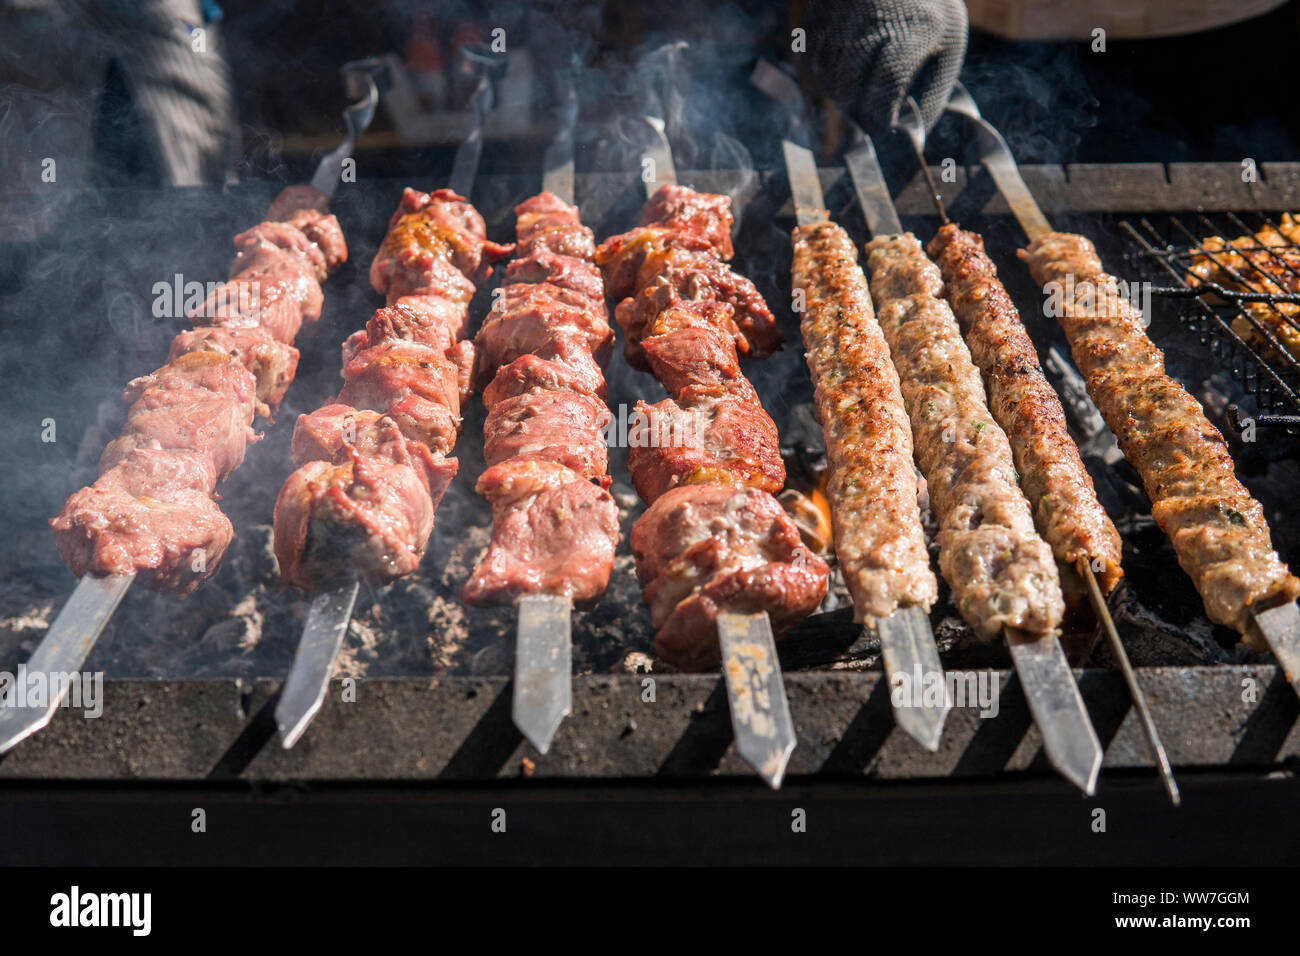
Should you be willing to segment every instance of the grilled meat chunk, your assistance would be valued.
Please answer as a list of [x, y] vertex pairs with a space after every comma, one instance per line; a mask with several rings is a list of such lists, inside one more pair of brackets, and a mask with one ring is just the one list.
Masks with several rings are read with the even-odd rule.
[[398, 208], [390, 220], [388, 231], [371, 266], [370, 275], [372, 286], [392, 304], [400, 297], [428, 289], [437, 290], [442, 283], [448, 281], [446, 266], [450, 265], [468, 281], [477, 284], [487, 277], [491, 263], [509, 254], [511, 248], [486, 241], [486, 228], [481, 216], [466, 199], [446, 188], [427, 194], [408, 188], [404, 192]]
[[674, 488], [657, 499], [633, 527], [630, 539], [638, 574], [656, 628], [655, 651], [685, 669], [700, 670], [716, 665], [719, 656], [715, 623], [719, 611], [751, 612], [768, 611], [776, 633], [812, 612], [824, 597], [829, 570], [823, 561], [805, 546], [792, 519], [771, 495], [756, 489], [709, 484]]
[[615, 307], [615, 319], [626, 334], [625, 356], [633, 367], [648, 368], [640, 346], [650, 324], [666, 309], [676, 305], [721, 301], [731, 306], [736, 346], [740, 353], [753, 358], [764, 358], [779, 349], [782, 339], [773, 316], [751, 281], [731, 270], [725, 263], [706, 253], [670, 248], [646, 257], [635, 293]]
[[233, 528], [210, 495], [216, 479], [209, 457], [201, 452], [155, 448], [135, 448], [102, 473], [95, 483], [72, 494], [51, 524], [59, 555], [76, 576], [138, 573], [150, 588], [187, 595], [216, 571], [233, 536]]
[[1195, 584], [1211, 620], [1235, 628], [1250, 642], [1256, 640], [1249, 628], [1251, 608], [1265, 609], [1300, 597], [1300, 582], [1278, 558], [1260, 505], [1237, 479], [1226, 444], [1193, 397], [1165, 372], [1162, 352], [1147, 337], [1140, 311], [1119, 294], [1117, 279], [1105, 273], [1092, 243], [1082, 236], [1049, 232], [1018, 253], [1040, 285], [1055, 283], [1074, 294], [1064, 297], [1060, 320], [1090, 394], [1126, 457], [1142, 477], [1158, 525], [1170, 538], [1181, 566]]
[[555, 341], [562, 337], [581, 334], [586, 340], [586, 349], [601, 363], [608, 355], [613, 336], [603, 303], [596, 304], [573, 295], [547, 282], [535, 284], [518, 283], [505, 286], [475, 338], [478, 366], [476, 379], [488, 382], [498, 369], [523, 355], [539, 353], [555, 347]]
[[[131, 381], [124, 394], [124, 400], [131, 403], [122, 435], [107, 445], [100, 459], [100, 472], [108, 471], [137, 447], [192, 451], [209, 459], [216, 483], [222, 481], [242, 463], [248, 442], [257, 439], [251, 427], [256, 405], [256, 384], [252, 375], [235, 357], [215, 351], [189, 352], [151, 374]], [[216, 485], [204, 489], [211, 494]]]
[[626, 333], [625, 355], [634, 367], [648, 368], [639, 344], [646, 328], [665, 307], [682, 302], [721, 301], [733, 305], [740, 352], [762, 358], [780, 347], [781, 337], [774, 318], [750, 281], [732, 272], [725, 262], [732, 257], [730, 201], [726, 196], [701, 194], [680, 186], [663, 186], [643, 209], [643, 226], [605, 241], [597, 250], [595, 261], [603, 272], [608, 294], [622, 301], [616, 309], [616, 318]]
[[680, 402], [668, 399], [651, 406], [641, 402], [636, 407], [637, 419], [629, 433], [628, 468], [639, 495], [649, 504], [679, 485], [712, 484], [752, 487], [774, 494], [784, 486], [785, 470], [779, 451], [779, 435], [770, 417], [756, 401], [741, 398], [708, 386], [692, 386], [681, 393]]
[[406, 440], [394, 422], [388, 424], [387, 439], [378, 454], [365, 455], [347, 445], [334, 462], [316, 460], [305, 463], [288, 478], [277, 498], [274, 515], [274, 547], [283, 580], [307, 589], [354, 572], [376, 582], [386, 582], [413, 572], [419, 564], [433, 526], [436, 507], [457, 469], [457, 459], [435, 456], [420, 443]]
[[586, 478], [600, 478], [606, 475], [608, 454], [603, 433], [611, 418], [608, 408], [597, 398], [566, 391], [541, 391], [504, 399], [493, 406], [484, 423], [484, 457], [489, 466], [514, 458], [555, 461], [565, 465]]
[[587, 337], [577, 334], [561, 334], [549, 339], [534, 352], [526, 353], [500, 369], [483, 392], [483, 405], [490, 410], [501, 400], [541, 390], [568, 391], [601, 399], [605, 398], [606, 384], [598, 364], [588, 349]]
[[266, 407], [258, 411], [268, 416], [276, 411], [295, 375], [300, 352], [292, 346], [279, 342], [263, 327], [236, 329], [209, 326], [197, 328], [180, 333], [173, 340], [167, 362], [172, 363], [182, 355], [194, 352], [213, 352], [232, 356], [252, 374], [256, 383], [256, 397]]
[[488, 468], [479, 478], [475, 489], [493, 504], [493, 531], [491, 545], [462, 589], [462, 598], [470, 605], [481, 606], [512, 603], [525, 594], [550, 594], [569, 598], [581, 607], [596, 602], [608, 586], [619, 531], [617, 507], [608, 491], [557, 462], [515, 457]]

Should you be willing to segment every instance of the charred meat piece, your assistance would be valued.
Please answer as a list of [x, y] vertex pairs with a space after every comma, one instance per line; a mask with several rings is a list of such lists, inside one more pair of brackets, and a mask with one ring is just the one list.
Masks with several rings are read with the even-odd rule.
[[642, 224], [660, 226], [680, 232], [692, 232], [706, 239], [719, 258], [730, 261], [734, 254], [731, 242], [731, 234], [734, 222], [731, 212], [731, 199], [725, 195], [701, 193], [684, 186], [670, 184], [662, 186], [642, 209]]
[[754, 487], [775, 495], [785, 483], [785, 467], [780, 455], [778, 430], [760, 404], [708, 386], [693, 386], [684, 390], [678, 402], [670, 398], [654, 405], [637, 404], [637, 419], [629, 433], [628, 468], [639, 495], [649, 504], [679, 485], [712, 484]]
[[757, 403], [752, 387], [740, 370], [735, 341], [727, 329], [733, 309], [723, 303], [705, 303], [695, 308], [671, 307], [660, 313], [643, 344], [650, 369], [672, 397], [678, 397], [687, 387], [703, 385], [732, 391]]
[[408, 188], [404, 192], [397, 210], [390, 220], [388, 231], [371, 266], [370, 277], [373, 287], [391, 303], [402, 296], [426, 289], [436, 289], [447, 273], [440, 271], [440, 264], [449, 264], [469, 282], [476, 284], [486, 278], [491, 263], [509, 254], [510, 248], [486, 241], [486, 226], [481, 216], [466, 199], [446, 188], [427, 194]]
[[655, 501], [633, 527], [630, 540], [640, 578], [656, 629], [655, 649], [661, 656], [685, 668], [699, 670], [715, 665], [719, 659], [715, 623], [718, 611], [769, 612], [775, 632], [813, 612], [824, 596], [829, 568], [803, 542], [796, 525], [774, 497], [759, 490], [710, 484], [675, 488]]
[[671, 248], [646, 257], [636, 293], [616, 306], [615, 317], [626, 336], [625, 355], [634, 367], [646, 368], [645, 360], [640, 351], [640, 344], [650, 324], [667, 308], [685, 304], [721, 302], [733, 307], [730, 322], [739, 354], [762, 359], [780, 348], [782, 338], [775, 319], [751, 281], [733, 271], [723, 262], [706, 253], [690, 252]]

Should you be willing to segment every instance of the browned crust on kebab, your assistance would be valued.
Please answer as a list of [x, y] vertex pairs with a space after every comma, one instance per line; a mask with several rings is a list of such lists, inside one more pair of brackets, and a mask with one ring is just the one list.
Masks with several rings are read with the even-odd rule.
[[793, 284], [804, 293], [801, 327], [808, 365], [815, 389], [814, 406], [825, 437], [828, 466], [827, 488], [837, 559], [854, 602], [857, 619], [872, 625], [901, 607], [916, 606], [928, 610], [937, 598], [937, 579], [931, 569], [919, 509], [911, 432], [897, 374], [875, 315], [868, 287], [853, 242], [840, 226], [828, 222], [794, 229]]
[[1062, 304], [1059, 320], [1071, 344], [1074, 360], [1084, 377], [1089, 392], [1126, 457], [1142, 477], [1158, 525], [1170, 537], [1181, 567], [1193, 579], [1211, 620], [1237, 629], [1251, 642], [1250, 611], [1295, 600], [1300, 594], [1300, 582], [1276, 556], [1262, 508], [1236, 477], [1226, 443], [1194, 398], [1165, 372], [1163, 355], [1146, 334], [1141, 312], [1121, 295], [1117, 280], [1105, 272], [1090, 240], [1068, 233], [1048, 233], [1018, 252], [1041, 287], [1052, 286]]
[[942, 273], [946, 286], [945, 293], [959, 321], [974, 360], [982, 371], [993, 415], [1009, 437], [1020, 476], [1021, 487], [1033, 507], [1036, 526], [1061, 563], [1081, 570], [1084, 564], [1092, 568], [1104, 593], [1110, 593], [1121, 579], [1121, 538], [1097, 497], [1092, 480], [1069, 433], [1060, 400], [1044, 374], [1035, 348], [978, 235], [950, 223], [942, 226], [927, 248]]

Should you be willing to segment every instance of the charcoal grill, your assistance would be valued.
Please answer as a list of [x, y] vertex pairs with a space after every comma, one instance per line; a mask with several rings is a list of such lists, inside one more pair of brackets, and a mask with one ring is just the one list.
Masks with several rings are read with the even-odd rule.
[[[647, 672], [650, 630], [623, 545], [614, 583], [600, 607], [575, 621], [574, 711], [544, 758], [524, 743], [509, 719], [509, 614], [459, 610], [455, 593], [485, 537], [487, 510], [472, 492], [482, 453], [464, 440], [459, 493], [444, 504], [424, 572], [368, 598], [345, 672], [360, 677], [355, 703], [340, 702], [337, 686], [302, 744], [286, 753], [274, 742], [273, 698], [292, 652], [302, 596], [276, 587], [262, 544], [274, 495], [288, 468], [286, 422], [279, 424], [225, 489], [240, 551], [190, 603], [133, 594], [88, 667], [106, 672], [105, 716], [95, 721], [65, 710], [41, 733], [0, 760], [0, 780], [492, 781], [516, 777], [616, 780], [676, 780], [749, 775], [733, 749], [720, 676]], [[1107, 455], [1104, 432], [1088, 442], [1088, 459], [1126, 539], [1132, 587], [1117, 615], [1174, 765], [1248, 775], [1293, 770], [1300, 757], [1300, 705], [1275, 667], [1214, 633], [1114, 455]], [[992, 668], [1001, 689], [998, 720], [981, 720], [970, 707], [953, 712], [938, 754], [928, 754], [894, 727], [877, 652], [844, 608], [829, 607], [791, 632], [781, 651], [799, 743], [790, 766], [791, 776], [899, 780], [1048, 777], [1051, 773], [1002, 649], [956, 647], [963, 630], [954, 613], [936, 612], [936, 629], [949, 671]], [[1259, 183], [1242, 184], [1238, 165], [1025, 167], [1023, 177], [1054, 223], [1093, 237], [1107, 262], [1124, 249], [1137, 253], [1129, 267], [1178, 272], [1194, 236], [1244, 234], [1260, 217], [1300, 206], [1300, 164], [1261, 164]], [[1207, 367], [1237, 371], [1241, 394], [1224, 392], [1222, 406], [1255, 404], [1287, 427], [1300, 384], [1230, 330], [1232, 302], [1214, 306], [1179, 289], [1157, 299], [1158, 343], [1169, 351], [1171, 367], [1195, 388]], [[0, 669], [14, 670], [41, 632], [31, 613], [56, 610], [69, 585], [40, 522], [75, 484], [65, 476], [36, 501], [4, 564]], [[147, 235], [146, 222], [204, 222], [191, 250], [175, 253], [218, 275], [226, 252], [214, 240], [265, 208], [265, 192], [248, 188], [220, 198], [208, 190], [177, 191], [160, 211], [157, 197], [122, 195], [108, 212]], [[737, 263], [775, 307], [789, 302], [789, 228], [793, 217], [783, 173], [762, 173], [744, 211]], [[1016, 225], [982, 169], [957, 169], [956, 182], [940, 183], [950, 214], [982, 233], [1013, 297], [1032, 321], [1042, 297], [1015, 260]], [[375, 305], [356, 266], [338, 278], [318, 342], [306, 350], [285, 420], [332, 392], [341, 332], [359, 326]], [[1150, 758], [1119, 674], [1095, 665], [1082, 673], [1081, 690], [1106, 749], [1105, 771], [1146, 768]], [[1264, 501], [1283, 547], [1300, 527], [1300, 510], [1284, 494], [1297, 465], [1290, 450], [1256, 445], [1239, 449], [1239, 467]], [[586, 219], [601, 237], [628, 227], [643, 200], [636, 174], [579, 174], [576, 193]], [[357, 264], [368, 262], [402, 182], [361, 183], [335, 201]], [[811, 389], [796, 346], [753, 371], [753, 380], [785, 434]], [[509, 235], [511, 206], [537, 190], [537, 176], [482, 177], [473, 197], [495, 238]], [[843, 169], [819, 171], [830, 213], [857, 237], [865, 236]], [[895, 192], [904, 225], [929, 231], [933, 206], [920, 175]], [[650, 380], [620, 364], [609, 372], [611, 407], [651, 393]], [[726, 191], [746, 177], [736, 172], [684, 173], [679, 178], [702, 189]], [[147, 289], [158, 269], [155, 248], [139, 256], [132, 281]], [[117, 369], [95, 371], [93, 394], [108, 397], [127, 376]], [[251, 601], [260, 622], [255, 632], [238, 630], [232, 608]], [[1029, 322], [1041, 350], [1060, 343], [1050, 322]], [[437, 643], [453, 627], [462, 632], [456, 653], [439, 654]], [[463, 434], [481, 434], [481, 409], [474, 405]], [[784, 331], [797, 343], [797, 327], [786, 309]]]

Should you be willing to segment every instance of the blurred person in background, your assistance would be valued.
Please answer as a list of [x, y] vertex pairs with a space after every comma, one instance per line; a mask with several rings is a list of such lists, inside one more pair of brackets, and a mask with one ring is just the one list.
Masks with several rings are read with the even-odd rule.
[[0, 158], [7, 175], [0, 182], [0, 225], [9, 240], [39, 237], [51, 227], [70, 200], [93, 185], [137, 184], [179, 186], [225, 183], [237, 151], [238, 127], [230, 78], [219, 35], [220, 8], [209, 0], [0, 0]]

